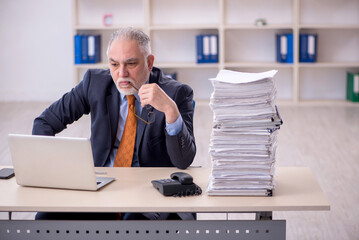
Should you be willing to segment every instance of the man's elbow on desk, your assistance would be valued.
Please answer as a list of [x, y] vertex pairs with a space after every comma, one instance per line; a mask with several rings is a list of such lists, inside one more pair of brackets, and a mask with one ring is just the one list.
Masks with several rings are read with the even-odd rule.
[[186, 139], [186, 135], [182, 132], [175, 136], [167, 136], [167, 146], [173, 146], [168, 148], [168, 152], [170, 156], [172, 164], [176, 167], [180, 169], [185, 169], [189, 167], [192, 163], [194, 159], [196, 152], [196, 146], [194, 140]]

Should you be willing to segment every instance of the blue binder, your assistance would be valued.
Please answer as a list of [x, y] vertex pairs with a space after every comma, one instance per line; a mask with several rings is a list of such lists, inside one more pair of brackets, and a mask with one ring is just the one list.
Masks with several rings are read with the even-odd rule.
[[210, 39], [210, 62], [213, 63], [218, 63], [218, 35], [212, 34], [213, 35], [209, 35]]
[[203, 61], [205, 63], [209, 63], [210, 61], [210, 36], [208, 35], [203, 35], [202, 41], [203, 41], [202, 45]]
[[203, 35], [197, 35], [196, 38], [196, 45], [197, 59], [197, 63], [214, 63], [218, 62], [218, 35], [214, 34], [207, 34]]
[[197, 63], [204, 63], [203, 48], [203, 35], [197, 35], [196, 38], [196, 45], [197, 59]]
[[293, 34], [291, 33], [287, 33], [283, 34], [276, 34], [276, 56], [277, 62], [284, 63], [293, 63]]
[[300, 34], [300, 43], [299, 41], [300, 49], [299, 53], [300, 51], [299, 61], [302, 62], [316, 62], [317, 52], [317, 35], [315, 34]]
[[89, 63], [88, 54], [88, 37], [89, 36], [85, 35], [80, 36], [82, 37], [82, 46], [81, 57], [82, 61], [80, 62], [85, 63]]
[[101, 62], [101, 35], [97, 35], [95, 41], [96, 41], [95, 44], [95, 62], [97, 63]]
[[88, 63], [97, 63], [101, 61], [101, 36], [99, 35], [89, 35], [88, 38], [88, 53], [87, 51], [88, 59]]
[[82, 36], [80, 35], [75, 35], [74, 38], [74, 58], [75, 64], [81, 64], [82, 62], [82, 54], [81, 56], [82, 50]]

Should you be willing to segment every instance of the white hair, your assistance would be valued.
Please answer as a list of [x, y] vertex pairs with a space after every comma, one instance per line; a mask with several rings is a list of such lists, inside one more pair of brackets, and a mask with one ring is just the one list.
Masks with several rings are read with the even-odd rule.
[[148, 57], [151, 53], [150, 40], [149, 36], [142, 31], [141, 30], [130, 27], [125, 27], [127, 28], [121, 28], [113, 33], [109, 41], [106, 53], [108, 57], [108, 53], [111, 45], [114, 40], [122, 39], [133, 40], [133, 39], [137, 41], [139, 45], [141, 52], [145, 55], [143, 56]]

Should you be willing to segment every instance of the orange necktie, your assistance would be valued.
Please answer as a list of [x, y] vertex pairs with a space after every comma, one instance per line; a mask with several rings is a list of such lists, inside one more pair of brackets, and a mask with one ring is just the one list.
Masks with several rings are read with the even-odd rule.
[[135, 96], [133, 95], [127, 95], [128, 105], [128, 113], [126, 121], [125, 126], [115, 159], [114, 166], [115, 167], [131, 167], [134, 151], [135, 141], [136, 135], [137, 119], [135, 115]]

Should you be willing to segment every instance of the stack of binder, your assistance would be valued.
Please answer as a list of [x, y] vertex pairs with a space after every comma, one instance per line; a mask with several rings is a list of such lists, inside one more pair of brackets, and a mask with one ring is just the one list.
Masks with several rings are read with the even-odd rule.
[[197, 63], [218, 63], [218, 35], [214, 34], [207, 34], [205, 35], [197, 35], [196, 38], [197, 60]]
[[207, 190], [207, 195], [235, 195], [258, 196], [271, 196], [274, 188], [274, 181], [276, 142], [278, 130], [282, 122], [275, 104], [276, 96], [276, 90], [273, 78], [277, 71], [276, 70], [260, 73], [244, 73], [226, 70], [221, 70], [215, 78], [210, 79], [214, 88], [213, 92], [210, 99], [210, 106], [214, 113], [213, 122], [213, 126], [209, 150], [212, 161], [212, 170]]
[[75, 50], [74, 54], [75, 58], [75, 64], [83, 64], [96, 63], [101, 62], [101, 35], [75, 35], [74, 37], [75, 47], [74, 51]]

